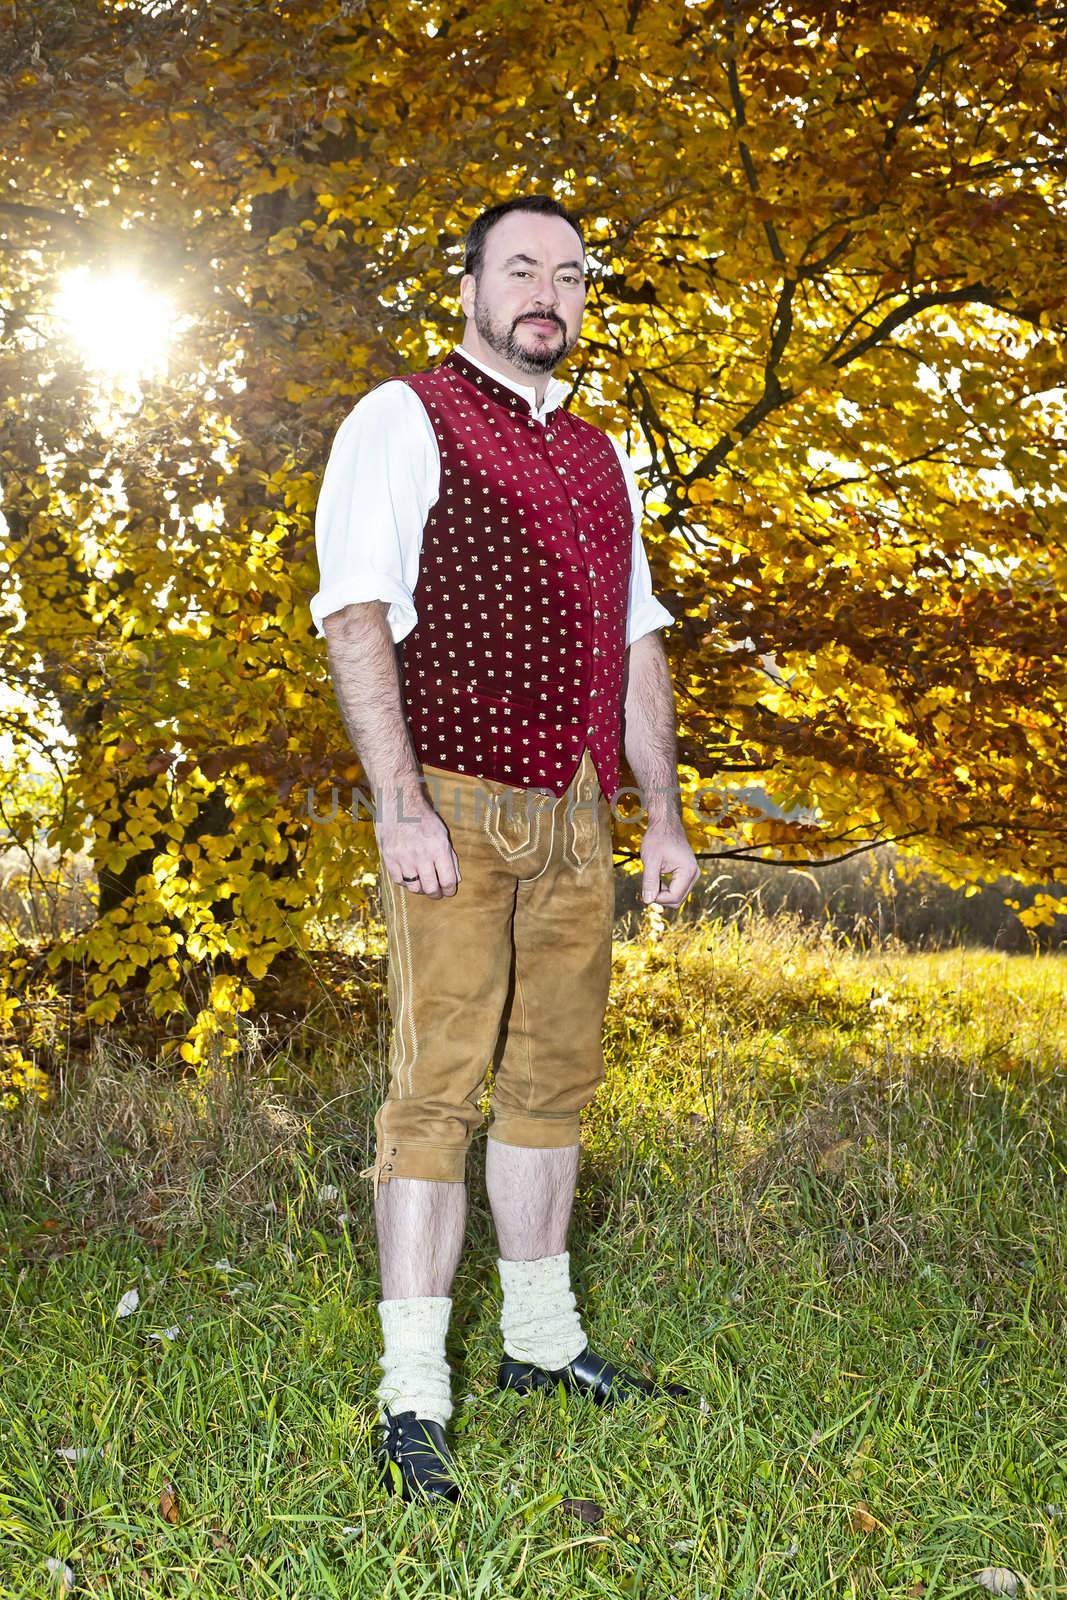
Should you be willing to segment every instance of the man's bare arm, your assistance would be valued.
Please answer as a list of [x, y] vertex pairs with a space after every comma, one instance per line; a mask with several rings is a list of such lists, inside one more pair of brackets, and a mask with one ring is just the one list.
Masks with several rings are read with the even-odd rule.
[[386, 618], [387, 602], [375, 600], [351, 604], [323, 618], [331, 676], [344, 726], [364, 768], [377, 803], [375, 830], [383, 864], [393, 881], [414, 892], [423, 892], [435, 898], [454, 892], [461, 875], [446, 826], [428, 801], [404, 712], [395, 646]]
[[[660, 634], [655, 630], [641, 636], [628, 648], [624, 708], [624, 746], [626, 757], [640, 785], [648, 819], [641, 850], [644, 871], [642, 891], [644, 900], [675, 907], [685, 899], [701, 871], [690, 846], [682, 822], [677, 764], [674, 693]], [[672, 874], [670, 888], [661, 886], [661, 874]]]

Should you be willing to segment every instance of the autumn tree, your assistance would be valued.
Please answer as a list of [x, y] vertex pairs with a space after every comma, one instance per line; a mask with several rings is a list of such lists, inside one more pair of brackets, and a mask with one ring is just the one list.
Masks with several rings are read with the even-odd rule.
[[[669, 633], [690, 837], [701, 854], [816, 863], [893, 839], [955, 884], [1010, 873], [1041, 883], [1064, 869], [1065, 550], [1058, 467], [1064, 436], [1064, 23], [1055, 8], [1021, 4], [919, 7], [641, 3], [419, 3], [144, 4], [46, 0], [9, 7], [0, 49], [0, 503], [7, 524], [0, 604], [12, 777], [0, 793], [10, 834], [92, 851], [100, 886], [95, 923], [52, 953], [90, 962], [96, 1019], [114, 1017], [123, 985], [143, 983], [159, 1016], [183, 1010], [183, 974], [210, 962], [212, 993], [184, 1050], [254, 1001], [254, 984], [280, 952], [301, 944], [309, 917], [351, 908], [376, 866], [371, 830], [342, 807], [327, 826], [332, 786], [347, 798], [363, 774], [346, 741], [307, 603], [317, 585], [312, 516], [331, 437], [353, 402], [381, 378], [433, 364], [462, 334], [458, 292], [465, 229], [484, 205], [518, 193], [552, 192], [582, 216], [592, 277], [582, 338], [565, 368], [573, 408], [620, 436], [640, 464], [655, 591], [678, 619]], [[116, 387], [88, 368], [54, 310], [57, 283], [74, 267], [104, 275], [121, 266], [172, 297], [176, 319], [166, 372]], [[805, 824], [727, 804], [726, 785], [751, 775]], [[55, 772], [47, 811], [27, 801], [23, 771], [31, 762]]]

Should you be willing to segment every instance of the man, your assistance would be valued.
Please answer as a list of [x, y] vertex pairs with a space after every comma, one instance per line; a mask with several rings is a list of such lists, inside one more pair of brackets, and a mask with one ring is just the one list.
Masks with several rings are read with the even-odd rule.
[[378, 1462], [385, 1485], [411, 1496], [458, 1497], [444, 1431], [452, 1411], [445, 1341], [466, 1218], [465, 1162], [491, 1060], [495, 1070], [485, 1178], [501, 1255], [503, 1351], [497, 1385], [524, 1392], [561, 1383], [602, 1403], [629, 1392], [688, 1393], [623, 1370], [590, 1350], [570, 1285], [566, 1241], [579, 1163], [579, 1114], [603, 1079], [602, 1024], [608, 996], [613, 898], [611, 815], [622, 738], [648, 812], [642, 847], [644, 900], [678, 907], [700, 874], [680, 817], [672, 686], [658, 630], [673, 618], [653, 597], [640, 531], [641, 503], [627, 456], [604, 431], [566, 411], [567, 385], [549, 376], [578, 343], [585, 298], [585, 251], [579, 224], [553, 199], [535, 195], [489, 207], [469, 229], [461, 288], [464, 338], [435, 368], [378, 385], [345, 418], [334, 441], [315, 517], [321, 588], [311, 603], [344, 720], [373, 791], [382, 898], [389, 939], [390, 1089], [375, 1118], [374, 1200], [383, 1298]]

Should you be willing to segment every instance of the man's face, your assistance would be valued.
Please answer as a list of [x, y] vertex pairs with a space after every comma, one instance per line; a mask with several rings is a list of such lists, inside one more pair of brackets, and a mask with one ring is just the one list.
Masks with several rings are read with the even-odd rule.
[[483, 342], [520, 372], [533, 375], [550, 372], [571, 352], [579, 337], [585, 299], [584, 250], [575, 231], [563, 218], [516, 210], [494, 224], [485, 238], [482, 275], [479, 284], [467, 273], [461, 281], [461, 302]]

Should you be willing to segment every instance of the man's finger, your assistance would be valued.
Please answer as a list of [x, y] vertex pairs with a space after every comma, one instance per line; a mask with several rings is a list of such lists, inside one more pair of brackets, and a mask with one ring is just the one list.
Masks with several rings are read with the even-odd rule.
[[441, 891], [444, 895], [449, 896], [455, 893], [458, 885], [458, 877], [456, 869], [454, 852], [450, 852], [450, 860], [438, 864], [436, 870], [436, 879]]
[[406, 870], [402, 866], [398, 880], [399, 886], [406, 891], [413, 893], [425, 893], [437, 889], [437, 879], [436, 874], [431, 867], [429, 873], [414, 863], [409, 863]]
[[664, 867], [654, 866], [646, 864], [642, 888], [642, 897], [646, 903], [657, 900], [662, 893], [667, 892], [662, 889], [661, 880], [663, 875], [671, 869]]
[[700, 870], [698, 865], [696, 871], [690, 875], [682, 888], [682, 880], [676, 880], [668, 890], [662, 890], [658, 898], [659, 903], [670, 906], [680, 906], [686, 899], [700, 877]]

